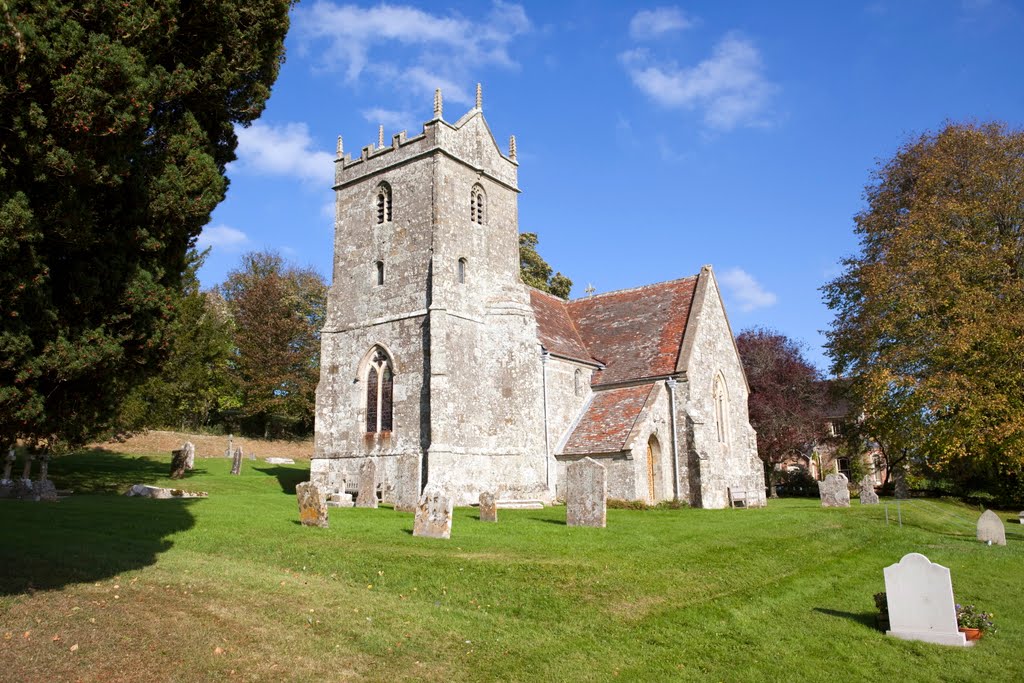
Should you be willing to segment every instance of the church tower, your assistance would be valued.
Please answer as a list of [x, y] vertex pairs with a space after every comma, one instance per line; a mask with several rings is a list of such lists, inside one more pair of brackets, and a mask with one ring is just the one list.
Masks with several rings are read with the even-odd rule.
[[483, 116], [479, 85], [476, 106], [452, 125], [443, 119], [440, 91], [435, 94], [434, 116], [415, 138], [397, 133], [385, 147], [382, 126], [377, 145], [365, 146], [357, 159], [345, 154], [339, 137], [335, 179], [336, 207], [333, 280], [322, 338], [320, 383], [317, 392], [315, 455], [311, 467], [313, 480], [329, 491], [354, 487], [362, 463], [373, 458], [384, 500], [409, 510], [426, 483], [444, 485], [455, 495], [457, 505], [475, 502], [480, 491], [505, 491], [519, 497], [550, 499], [553, 484], [549, 459], [545, 452], [541, 351], [530, 297], [519, 276], [517, 199], [518, 193], [514, 138], [507, 155], [501, 152]]

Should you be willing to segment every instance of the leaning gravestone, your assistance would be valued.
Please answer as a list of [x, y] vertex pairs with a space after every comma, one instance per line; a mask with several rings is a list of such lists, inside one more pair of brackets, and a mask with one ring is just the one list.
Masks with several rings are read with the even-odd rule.
[[416, 512], [420, 491], [420, 479], [421, 473], [419, 456], [414, 454], [404, 454], [397, 457], [397, 468], [394, 492], [394, 510], [402, 512]]
[[231, 472], [232, 475], [240, 475], [241, 468], [243, 456], [243, 452], [240, 446], [234, 451]]
[[194, 470], [195, 450], [195, 446], [190, 441], [186, 441], [181, 449], [185, 451], [186, 460], [185, 469], [190, 470]]
[[323, 493], [313, 482], [305, 482], [296, 485], [296, 492], [301, 524], [307, 526], [315, 526], [328, 529], [328, 519], [327, 508]]
[[497, 506], [494, 494], [487, 492], [482, 492], [479, 497], [479, 515], [480, 521], [489, 522], [497, 522]]
[[362, 508], [378, 508], [376, 484], [376, 463], [371, 459], [367, 459], [362, 464], [360, 468], [359, 481], [359, 486], [356, 499], [355, 507]]
[[898, 563], [884, 568], [884, 575], [890, 625], [887, 635], [907, 640], [916, 640], [947, 645], [965, 646], [969, 644], [963, 633], [959, 633], [949, 569], [932, 562], [920, 553], [908, 553]]
[[893, 475], [894, 485], [894, 495], [896, 499], [910, 499], [908, 485], [906, 479], [906, 474], [905, 470], [898, 466]]
[[187, 465], [188, 458], [187, 449], [183, 448], [172, 451], [172, 457], [170, 469], [170, 479], [179, 479], [183, 478]]
[[1005, 528], [1002, 521], [997, 514], [990, 510], [986, 510], [980, 517], [977, 523], [977, 540], [987, 543], [1006, 546]]
[[452, 525], [453, 499], [442, 490], [436, 487], [427, 487], [421, 497], [416, 508], [413, 535], [422, 537], [448, 539], [450, 538]]
[[819, 493], [822, 507], [850, 507], [850, 497], [847, 477], [840, 473], [833, 473], [826, 476], [825, 481], [818, 481]]
[[865, 475], [860, 482], [860, 489], [859, 500], [862, 505], [875, 505], [879, 504], [879, 498], [874, 489], [874, 484], [870, 475]]
[[606, 509], [607, 489], [606, 470], [604, 466], [588, 457], [571, 463], [567, 466], [566, 485], [566, 525], [571, 526], [606, 527]]

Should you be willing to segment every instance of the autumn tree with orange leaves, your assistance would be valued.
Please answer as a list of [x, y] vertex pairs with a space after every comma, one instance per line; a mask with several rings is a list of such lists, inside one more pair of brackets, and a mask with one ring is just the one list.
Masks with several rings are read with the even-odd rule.
[[927, 133], [905, 143], [891, 160], [879, 166], [865, 192], [867, 207], [854, 218], [861, 252], [844, 260], [844, 273], [823, 287], [825, 302], [836, 315], [826, 336], [833, 373], [851, 378], [850, 388], [865, 416], [865, 426], [885, 452], [901, 452], [918, 472], [940, 475], [966, 489], [984, 487], [1009, 499], [1024, 499], [1024, 133], [999, 123], [950, 123], [937, 133]]

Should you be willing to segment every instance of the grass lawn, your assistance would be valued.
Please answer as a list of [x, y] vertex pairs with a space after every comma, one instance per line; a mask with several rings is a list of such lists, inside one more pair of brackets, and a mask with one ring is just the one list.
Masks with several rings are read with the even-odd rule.
[[[562, 506], [536, 511], [500, 511], [498, 525], [480, 523], [473, 508], [456, 509], [451, 541], [413, 538], [413, 516], [388, 509], [332, 509], [329, 530], [300, 527], [293, 486], [308, 477], [308, 462], [286, 467], [245, 460], [241, 477], [231, 477], [227, 459], [201, 459], [181, 487], [209, 491], [209, 499], [154, 501], [111, 495], [137, 482], [165, 484], [170, 457], [135, 457], [98, 450], [54, 460], [50, 470], [59, 487], [77, 491], [55, 505], [0, 501], [0, 680], [402, 680], [509, 681], [632, 680], [795, 681], [799, 680], [1024, 681], [1024, 532], [1007, 523], [1008, 547], [988, 547], [973, 540], [978, 511], [949, 502], [916, 500], [902, 503], [903, 526], [886, 525], [883, 506], [821, 509], [816, 500], [774, 500], [767, 510], [608, 510], [608, 529], [567, 528]], [[1000, 631], [971, 648], [949, 648], [888, 638], [874, 628], [873, 593], [884, 589], [882, 569], [913, 550], [951, 568], [956, 599], [994, 612]]]

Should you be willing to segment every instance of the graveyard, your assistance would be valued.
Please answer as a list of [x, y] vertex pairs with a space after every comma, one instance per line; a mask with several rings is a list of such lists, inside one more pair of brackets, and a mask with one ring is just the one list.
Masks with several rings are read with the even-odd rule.
[[[496, 522], [484, 522], [477, 507], [455, 507], [449, 539], [414, 537], [413, 514], [386, 506], [330, 509], [328, 529], [300, 525], [295, 487], [309, 478], [308, 460], [289, 465], [245, 459], [234, 477], [231, 458], [199, 458], [182, 479], [169, 479], [171, 455], [132, 456], [96, 449], [54, 460], [49, 471], [58, 489], [75, 491], [52, 504], [2, 500], [5, 523], [0, 580], [0, 628], [5, 680], [464, 680], [947, 680], [1019, 680], [1024, 677], [1024, 596], [1019, 589], [1024, 531], [1012, 511], [996, 511], [1005, 528], [1007, 545], [988, 545], [975, 538], [980, 510], [949, 500], [919, 499], [826, 509], [818, 498], [772, 500], [764, 509], [607, 509], [606, 527], [568, 526], [565, 505], [535, 510], [498, 509]], [[873, 594], [885, 590], [883, 570], [914, 551], [949, 569], [956, 600], [994, 613], [999, 630], [968, 649], [888, 638], [876, 625]], [[206, 498], [158, 500], [122, 495], [136, 483], [207, 493]]]

